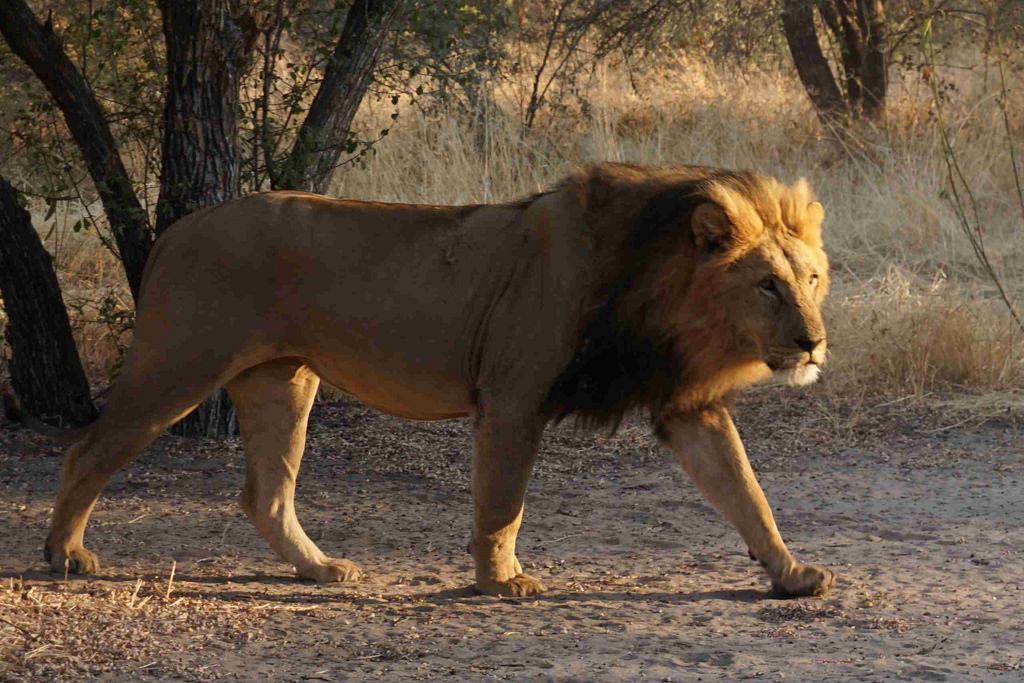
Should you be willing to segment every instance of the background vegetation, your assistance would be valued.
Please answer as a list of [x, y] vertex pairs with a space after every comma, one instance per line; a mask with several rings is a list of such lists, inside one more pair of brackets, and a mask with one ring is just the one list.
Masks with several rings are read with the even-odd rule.
[[[884, 401], [931, 396], [994, 412], [1015, 406], [1024, 372], [1020, 325], [1013, 316], [1024, 289], [1024, 205], [1019, 154], [1024, 128], [1024, 13], [1017, 3], [996, 1], [900, 0], [884, 2], [884, 102], [856, 92], [859, 79], [850, 31], [835, 17], [883, 3], [829, 0], [803, 5], [839, 96], [830, 105], [794, 65], [793, 36], [782, 20], [801, 3], [730, 0], [611, 2], [596, 0], [479, 0], [475, 2], [408, 2], [388, 27], [366, 96], [362, 99], [326, 187], [327, 194], [364, 199], [436, 203], [498, 202], [538, 191], [588, 160], [617, 160], [651, 164], [695, 163], [757, 170], [787, 179], [807, 176], [827, 208], [826, 237], [836, 281], [828, 307], [832, 357], [820, 391], [840, 401]], [[32, 72], [0, 42], [0, 174], [15, 186], [53, 260], [77, 345], [95, 393], [114, 377], [131, 332], [133, 302], [100, 197], [60, 112]], [[74, 2], [30, 2], [96, 94], [149, 223], [157, 226], [167, 69], [159, 6], [142, 0]], [[286, 186], [289, 158], [345, 24], [350, 3], [321, 0], [262, 0], [252, 5], [253, 34], [240, 80], [237, 193]]]

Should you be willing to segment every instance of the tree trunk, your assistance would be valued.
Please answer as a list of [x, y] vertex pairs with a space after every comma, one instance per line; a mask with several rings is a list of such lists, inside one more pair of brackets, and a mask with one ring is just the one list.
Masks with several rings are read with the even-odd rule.
[[[883, 0], [784, 0], [782, 19], [787, 41], [799, 75], [821, 119], [827, 123], [847, 123], [846, 119], [854, 119], [863, 116], [876, 121], [882, 119], [887, 91], [886, 30]], [[820, 48], [814, 22], [815, 5], [825, 25], [839, 45], [844, 90], [840, 89], [833, 76], [831, 68]]]
[[59, 426], [80, 426], [91, 422], [98, 416], [90, 397], [89, 386], [78, 355], [51, 258], [32, 225], [29, 213], [19, 205], [16, 190], [0, 176], [0, 291], [8, 320], [4, 335], [12, 353], [9, 363], [12, 385], [23, 409], [35, 417]]
[[342, 34], [325, 70], [324, 78], [299, 131], [293, 149], [277, 175], [277, 189], [293, 189], [322, 193], [326, 191], [342, 152], [350, 147], [350, 130], [352, 121], [371, 81], [381, 47], [390, 27], [404, 5], [404, 0], [355, 0], [348, 12]]
[[[160, 194], [157, 207], [157, 234], [161, 233], [177, 220], [191, 212], [239, 196], [238, 118], [240, 114], [240, 83], [256, 31], [251, 15], [242, 12], [240, 0], [161, 0], [167, 56], [167, 80]], [[187, 436], [227, 437], [237, 431], [233, 409], [224, 391], [220, 390], [174, 427], [174, 433]]]
[[818, 7], [826, 24], [840, 46], [840, 55], [845, 85], [847, 109], [855, 115], [862, 111], [863, 89], [864, 41], [861, 16], [858, 10], [859, 0], [819, 0]]
[[783, 0], [782, 21], [787, 42], [800, 79], [819, 117], [825, 125], [831, 126], [847, 114], [846, 102], [835, 80], [831, 69], [820, 47], [815, 26], [812, 0]]
[[880, 120], [884, 114], [888, 83], [886, 53], [888, 46], [888, 40], [883, 0], [859, 0], [864, 23], [865, 43], [863, 75], [864, 97], [863, 102], [865, 115], [874, 120]]
[[884, 6], [882, 0], [817, 0], [817, 6], [826, 26], [835, 37], [840, 46], [848, 109], [854, 115], [863, 115], [873, 120], [878, 120], [882, 117], [887, 92], [886, 31]]
[[252, 17], [242, 12], [240, 0], [202, 0], [195, 2], [163, 0], [161, 4], [167, 56], [167, 79], [160, 193], [157, 205], [156, 231], [158, 236], [175, 221], [198, 209], [219, 204], [239, 195], [238, 119], [240, 114], [240, 83], [256, 33]]
[[147, 216], [139, 201], [123, 164], [107, 122], [90, 86], [64, 52], [59, 39], [49, 27], [40, 24], [24, 0], [0, 0], [0, 30], [10, 47], [32, 70], [56, 102], [81, 153], [104, 207], [133, 296], [137, 299], [144, 266], [151, 244], [151, 237]]

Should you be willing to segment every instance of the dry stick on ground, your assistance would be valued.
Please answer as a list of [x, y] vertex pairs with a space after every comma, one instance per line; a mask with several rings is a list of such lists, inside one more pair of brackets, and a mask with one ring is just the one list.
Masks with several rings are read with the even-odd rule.
[[172, 559], [172, 564], [167, 586], [164, 598], [169, 599], [172, 589], [176, 566], [176, 561]]
[[129, 603], [129, 607], [134, 607], [139, 591], [142, 585], [142, 579], [137, 579], [134, 589], [130, 597]]
[[[991, 263], [984, 241], [983, 229], [975, 195], [962, 171], [944, 122], [941, 97], [935, 77], [928, 80], [932, 92], [936, 115], [936, 122], [943, 150], [943, 159], [947, 169], [952, 204], [961, 230], [968, 239], [977, 260], [982, 267], [987, 277], [992, 281], [1008, 311], [1022, 333], [1024, 333], [1024, 322], [1019, 315], [1002, 282]], [[924, 25], [924, 48], [929, 65], [934, 73], [936, 68], [934, 49], [931, 39], [932, 33], [932, 24], [930, 20]], [[1009, 135], [1009, 128], [1007, 122], [1007, 130], [1011, 153], [1011, 162], [1014, 166], [1014, 175], [1019, 194], [1021, 189], [1013, 155], [1012, 140]], [[1005, 100], [1006, 94], [1005, 82], [1002, 82], [1000, 97]], [[970, 216], [964, 204], [964, 195], [970, 205]]]

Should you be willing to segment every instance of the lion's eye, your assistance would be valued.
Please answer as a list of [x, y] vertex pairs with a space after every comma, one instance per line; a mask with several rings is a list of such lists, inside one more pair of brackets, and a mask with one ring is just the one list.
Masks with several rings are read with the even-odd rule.
[[761, 281], [758, 285], [759, 290], [765, 294], [774, 297], [778, 296], [778, 290], [774, 278], [770, 277]]
[[812, 274], [810, 277], [809, 282], [812, 288], [817, 286], [819, 281], [819, 277], [818, 274]]

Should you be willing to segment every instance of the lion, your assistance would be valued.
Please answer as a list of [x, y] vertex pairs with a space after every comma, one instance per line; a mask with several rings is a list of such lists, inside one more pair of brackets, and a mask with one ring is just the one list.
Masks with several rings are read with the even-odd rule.
[[826, 335], [819, 307], [828, 290], [828, 261], [820, 239], [824, 210], [803, 180], [789, 186], [763, 175], [692, 166], [659, 169], [604, 162], [578, 171], [550, 190], [511, 204], [461, 206], [411, 205], [342, 200], [286, 190], [256, 194], [192, 213], [158, 239], [145, 269], [133, 341], [100, 418], [76, 435], [66, 454], [44, 557], [56, 572], [95, 573], [100, 563], [82, 542], [90, 512], [108, 479], [218, 387], [225, 387], [236, 409], [246, 457], [246, 478], [239, 504], [274, 551], [302, 578], [325, 582], [357, 580], [361, 570], [351, 561], [329, 557], [305, 534], [295, 514], [294, 495], [309, 413], [321, 378], [379, 411], [419, 421], [471, 417], [473, 518], [470, 551], [475, 561], [475, 590], [495, 596], [529, 596], [545, 591], [542, 581], [524, 572], [515, 551], [527, 484], [546, 425], [575, 416], [583, 425], [613, 429], [628, 413], [646, 410], [657, 438], [671, 450], [712, 506], [734, 525], [778, 593], [789, 596], [823, 595], [835, 583], [832, 570], [796, 561], [783, 541], [730, 416], [731, 399], [743, 388], [774, 377], [796, 386], [815, 382], [826, 356]]

